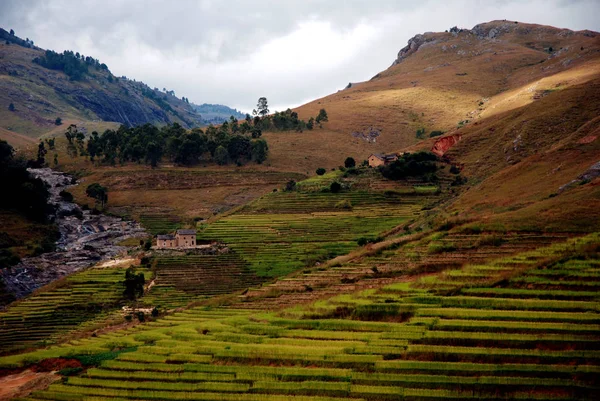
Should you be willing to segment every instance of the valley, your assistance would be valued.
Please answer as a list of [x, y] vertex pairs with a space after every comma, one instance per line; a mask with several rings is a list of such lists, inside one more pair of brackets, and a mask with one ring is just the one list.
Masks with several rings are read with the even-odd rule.
[[[57, 205], [58, 251], [33, 256], [24, 239], [34, 239], [23, 227], [48, 226], [28, 220], [16, 208], [3, 210], [2, 230], [20, 263], [1, 270], [0, 300], [12, 292], [20, 298], [0, 311], [0, 383], [13, 383], [5, 399], [38, 400], [268, 400], [331, 401], [347, 399], [371, 401], [484, 399], [595, 400], [600, 392], [600, 167], [600, 34], [499, 19], [464, 29], [414, 35], [389, 68], [370, 79], [283, 113], [267, 114], [202, 128], [190, 122], [193, 105], [166, 96], [174, 111], [151, 121], [160, 127], [139, 124], [118, 128], [124, 120], [104, 116], [92, 107], [67, 112], [62, 103], [48, 97], [52, 112], [29, 109], [24, 117], [0, 113], [0, 134], [31, 162], [40, 158], [39, 138], [49, 145], [43, 162], [52, 168], [28, 169], [51, 184], [49, 202]], [[183, 228], [195, 230], [200, 249], [158, 250], [153, 237]], [[41, 50], [1, 44], [2, 68], [24, 71], [25, 55]], [[38, 85], [42, 75], [57, 82], [63, 72], [28, 66], [39, 75], [26, 85]], [[375, 153], [391, 154], [398, 160], [370, 168], [367, 158]], [[95, 184], [107, 190], [107, 199], [90, 196], [89, 186]], [[64, 135], [72, 123], [84, 133], [79, 140]], [[305, 123], [323, 110], [329, 116], [308, 129]], [[50, 117], [60, 109], [66, 120], [56, 127]], [[264, 145], [264, 161], [253, 154], [258, 142]], [[110, 71], [93, 71], [96, 80], [109, 79]], [[29, 282], [23, 279], [33, 267], [41, 273]], [[68, 202], [58, 194], [65, 188], [73, 197]], [[133, 88], [135, 81], [121, 79], [119, 85]], [[140, 277], [131, 297], [126, 291]], [[15, 75], [2, 75], [5, 86]]]

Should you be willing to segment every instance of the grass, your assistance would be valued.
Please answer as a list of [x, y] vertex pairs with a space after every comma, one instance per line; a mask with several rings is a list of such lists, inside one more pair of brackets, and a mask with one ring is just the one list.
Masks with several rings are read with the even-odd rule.
[[[0, 358], [0, 367], [18, 366], [49, 357], [102, 353], [118, 347], [137, 347], [110, 360], [99, 361], [86, 372], [31, 395], [31, 399], [131, 398], [158, 399], [275, 400], [292, 395], [309, 400], [352, 398], [370, 400], [406, 398], [411, 399], [463, 399], [471, 397], [482, 399], [592, 399], [598, 389], [595, 378], [600, 370], [600, 317], [597, 300], [585, 302], [594, 310], [575, 309], [565, 312], [561, 305], [547, 300], [543, 311], [512, 311], [510, 293], [498, 293], [496, 297], [480, 297], [464, 306], [460, 292], [441, 295], [418, 280], [381, 286], [354, 294], [330, 297], [314, 304], [273, 313], [217, 307], [195, 307], [167, 316], [152, 323], [27, 354]], [[596, 273], [600, 265], [596, 256], [580, 259], [581, 252], [599, 239], [596, 234], [462, 268], [465, 273], [475, 269], [506, 274], [510, 268], [512, 280], [503, 280], [500, 287], [480, 286], [481, 291], [497, 288], [511, 289], [519, 277], [536, 277], [535, 273], [548, 269], [571, 274], [579, 270]], [[414, 316], [403, 322], [354, 320], [350, 317], [324, 318], [314, 314], [316, 310], [343, 306], [356, 305], [372, 312], [362, 317], [367, 319], [375, 311], [411, 310]], [[576, 289], [563, 302], [579, 303]], [[382, 298], [393, 302], [381, 303]]]

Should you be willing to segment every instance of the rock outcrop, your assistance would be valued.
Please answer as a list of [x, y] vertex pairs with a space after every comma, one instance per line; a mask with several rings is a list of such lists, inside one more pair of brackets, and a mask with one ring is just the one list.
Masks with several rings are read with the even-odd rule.
[[397, 58], [392, 64], [392, 67], [400, 63], [405, 59], [411, 55], [419, 50], [423, 45], [428, 44], [433, 44], [437, 40], [426, 33], [424, 34], [418, 34], [409, 40], [407, 45], [399, 51]]

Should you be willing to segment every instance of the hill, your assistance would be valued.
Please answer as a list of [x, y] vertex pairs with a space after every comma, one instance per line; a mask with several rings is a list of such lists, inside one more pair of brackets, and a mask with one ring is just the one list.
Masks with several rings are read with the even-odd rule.
[[[0, 117], [2, 138], [7, 139], [17, 146], [23, 144], [22, 135], [35, 138], [53, 129], [57, 118], [83, 122], [111, 122], [133, 126], [146, 123], [161, 124], [176, 122], [188, 128], [206, 125], [210, 122], [222, 122], [219, 116], [209, 113], [207, 121], [185, 97], [178, 98], [173, 91], [159, 90], [134, 79], [114, 76], [107, 66], [95, 58], [68, 51], [57, 53], [41, 49], [0, 28]], [[225, 106], [213, 105], [219, 107], [230, 109]]]
[[218, 104], [209, 104], [205, 103], [201, 105], [192, 104], [193, 109], [201, 115], [203, 119], [206, 124], [219, 124], [223, 122], [228, 120], [232, 116], [239, 120], [243, 119], [245, 118], [245, 114], [238, 111], [227, 106]]
[[[270, 156], [262, 165], [184, 167], [165, 163], [156, 168], [131, 163], [117, 166], [93, 164], [84, 156], [68, 157], [64, 138], [57, 138], [58, 168], [83, 174], [83, 185], [71, 188], [76, 202], [92, 204], [83, 189], [94, 181], [109, 187], [109, 212], [138, 219], [153, 234], [185, 226], [198, 229], [197, 240], [209, 247], [202, 251], [148, 251], [136, 241], [125, 242], [134, 258], [94, 266], [43, 288], [0, 312], [0, 361], [0, 396], [32, 400], [139, 399], [284, 400], [418, 400], [494, 399], [597, 400], [600, 365], [600, 139], [600, 34], [506, 21], [494, 21], [473, 27], [414, 36], [389, 68], [369, 80], [296, 109], [305, 121], [325, 107], [330, 121], [303, 132], [273, 131], [263, 133], [269, 144]], [[359, 162], [373, 152], [412, 152], [401, 159], [417, 168], [419, 155], [434, 172], [391, 180], [369, 167], [337, 168], [350, 155]], [[147, 278], [143, 296], [134, 302], [123, 297], [123, 277], [131, 264]], [[330, 170], [304, 179], [319, 166]], [[438, 159], [414, 152], [435, 150]]]
[[[326, 128], [336, 143], [343, 143], [354, 149], [354, 155], [363, 158], [372, 152], [397, 151], [428, 137], [432, 131], [447, 131], [533, 102], [539, 98], [555, 91], [590, 81], [600, 74], [600, 33], [589, 31], [575, 31], [513, 21], [494, 21], [478, 25], [471, 29], [452, 29], [448, 32], [419, 34], [409, 40], [388, 69], [377, 74], [369, 81], [351, 84], [346, 89], [296, 108], [300, 118], [306, 119], [317, 114], [320, 108], [325, 108], [330, 116]], [[418, 138], [417, 131], [421, 129], [425, 131]]]

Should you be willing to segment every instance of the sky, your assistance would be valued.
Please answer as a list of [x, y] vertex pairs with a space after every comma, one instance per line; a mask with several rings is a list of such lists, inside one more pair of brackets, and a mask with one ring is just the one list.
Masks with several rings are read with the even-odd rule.
[[196, 103], [221, 103], [249, 113], [255, 107], [257, 99], [262, 96], [268, 97], [271, 112], [299, 105], [342, 89], [350, 82], [364, 81], [390, 66], [400, 49], [416, 34], [431, 31], [443, 31], [452, 27], [471, 28], [478, 23], [501, 19], [542, 24], [577, 30], [586, 29], [600, 31], [600, 0], [442, 0], [219, 0], [0, 0], [0, 28], [15, 30], [16, 35], [33, 40], [37, 46], [58, 51], [73, 50], [106, 63], [114, 75], [140, 80], [152, 87], [165, 88]]

